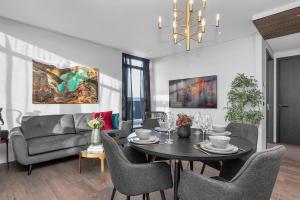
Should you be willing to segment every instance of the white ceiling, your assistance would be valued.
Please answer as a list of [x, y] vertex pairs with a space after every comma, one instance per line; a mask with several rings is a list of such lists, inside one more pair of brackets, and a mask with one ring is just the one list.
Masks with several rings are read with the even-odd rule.
[[[172, 12], [171, 14], [172, 0], [0, 0], [0, 16], [12, 19], [76, 37], [119, 49], [125, 52], [149, 58], [155, 58], [185, 51], [185, 46], [183, 42], [181, 46], [174, 46], [171, 39], [171, 30], [157, 31], [157, 19], [160, 14], [163, 18], [164, 22], [167, 20], [171, 21]], [[256, 30], [251, 20], [253, 15], [294, 2], [296, 0], [207, 0], [207, 9], [206, 14], [208, 23], [214, 23], [216, 12], [221, 14], [221, 35], [213, 30], [208, 30], [202, 46], [192, 42], [192, 48], [197, 48], [231, 40], [253, 34]]]
[[277, 53], [280, 52], [292, 50], [296, 49], [300, 49], [300, 33], [295, 33], [297, 34], [293, 34], [285, 36], [272, 39], [268, 40], [267, 41], [271, 47], [273, 51]]

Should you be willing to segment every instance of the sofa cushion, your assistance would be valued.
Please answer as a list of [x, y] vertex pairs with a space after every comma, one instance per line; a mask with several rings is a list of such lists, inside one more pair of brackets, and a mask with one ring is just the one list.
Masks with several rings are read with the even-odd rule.
[[28, 149], [29, 155], [33, 155], [50, 152], [75, 147], [87, 145], [87, 139], [83, 135], [75, 134], [64, 134], [66, 135], [62, 135], [50, 136], [44, 137], [34, 138], [27, 140]]
[[119, 113], [116, 113], [112, 114], [112, 123], [113, 129], [119, 129], [119, 115], [120, 117]]
[[75, 133], [75, 129], [74, 124], [73, 115], [46, 115], [42, 116], [23, 116], [21, 125], [23, 134], [26, 139], [34, 138], [39, 137], [55, 135], [60, 134], [68, 134]]
[[108, 111], [106, 112], [95, 112], [91, 113], [93, 114], [93, 119], [94, 119], [101, 116], [104, 122], [104, 128], [103, 126], [102, 130], [111, 130], [113, 129], [112, 122], [112, 111]]
[[78, 113], [74, 114], [74, 121], [77, 134], [78, 133], [88, 131], [92, 130], [91, 129], [88, 125], [88, 122], [93, 118], [91, 113]]

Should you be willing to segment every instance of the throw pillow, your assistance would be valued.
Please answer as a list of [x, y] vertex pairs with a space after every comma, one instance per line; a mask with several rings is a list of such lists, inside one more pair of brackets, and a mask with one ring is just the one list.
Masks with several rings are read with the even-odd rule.
[[101, 116], [104, 122], [104, 127], [100, 130], [111, 130], [113, 129], [112, 122], [112, 111], [108, 111], [106, 112], [93, 112], [93, 119], [97, 118], [97, 117]]
[[112, 114], [112, 123], [113, 129], [119, 129], [119, 113], [116, 113]]

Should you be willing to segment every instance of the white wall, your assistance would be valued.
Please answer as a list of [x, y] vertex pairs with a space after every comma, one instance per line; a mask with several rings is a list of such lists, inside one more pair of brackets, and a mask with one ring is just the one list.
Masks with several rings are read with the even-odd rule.
[[[21, 115], [37, 115], [66, 113], [89, 112], [111, 110], [115, 112], [121, 112], [121, 70], [122, 63], [121, 52], [118, 50], [99, 45], [86, 41], [55, 33], [2, 18], [0, 19], [0, 107], [4, 107], [3, 113], [6, 124], [2, 129], [9, 129], [20, 124]], [[99, 68], [100, 74], [99, 95], [100, 99], [99, 104], [65, 105], [42, 105], [32, 104], [32, 59], [36, 59], [54, 62], [68, 62], [75, 63], [86, 66], [90, 66]], [[0, 163], [5, 162], [5, 145], [0, 145]], [[12, 150], [10, 149], [12, 161]]]
[[[254, 33], [254, 35], [209, 47], [201, 48], [195, 50], [174, 55], [153, 60], [151, 73], [152, 79], [152, 98], [153, 96], [152, 107], [154, 110], [167, 111], [169, 110], [169, 87], [169, 80], [213, 75], [217, 75], [218, 79], [218, 109], [171, 109], [175, 112], [185, 112], [191, 114], [196, 111], [200, 111], [204, 113], [211, 113], [215, 124], [216, 123], [226, 124], [225, 120], [227, 100], [227, 94], [230, 89], [231, 83], [237, 73], [244, 73], [255, 77], [259, 82], [260, 89], [262, 89], [263, 75], [262, 67], [263, 67], [262, 59], [263, 51], [263, 41], [260, 35]], [[265, 149], [265, 139], [265, 131], [261, 125], [258, 144], [258, 149]]]

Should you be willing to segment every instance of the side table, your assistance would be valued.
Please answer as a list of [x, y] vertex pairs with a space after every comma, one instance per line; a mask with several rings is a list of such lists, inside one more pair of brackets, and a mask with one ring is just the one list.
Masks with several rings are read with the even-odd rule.
[[9, 169], [9, 152], [8, 147], [9, 143], [8, 134], [9, 133], [8, 130], [1, 130], [0, 133], [0, 144], [1, 144], [5, 143], [6, 145], [6, 159], [7, 169]]
[[80, 152], [79, 153], [79, 173], [81, 173], [81, 158], [95, 158], [100, 159], [101, 167], [101, 176], [105, 175], [104, 174], [105, 164], [105, 159], [106, 157], [104, 152], [94, 153], [90, 153], [86, 151], [88, 150], [84, 150]]

